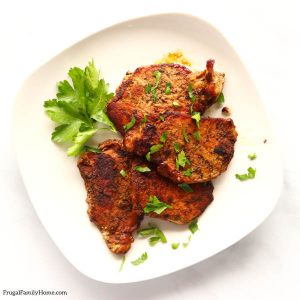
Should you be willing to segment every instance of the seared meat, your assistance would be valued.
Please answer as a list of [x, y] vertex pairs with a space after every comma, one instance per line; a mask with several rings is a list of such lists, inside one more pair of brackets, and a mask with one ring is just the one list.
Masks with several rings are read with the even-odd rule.
[[[150, 218], [151, 217], [167, 220], [174, 223], [181, 224], [185, 224], [189, 223], [195, 218], [199, 217], [213, 200], [213, 186], [211, 182], [197, 184], [191, 185], [193, 192], [187, 193], [167, 178], [161, 176], [157, 173], [154, 165], [150, 165], [145, 162], [140, 162], [136, 161], [133, 163], [132, 184], [132, 195], [135, 202], [139, 202], [143, 208], [145, 207], [148, 201], [150, 196], [156, 196], [159, 200], [172, 206], [172, 208], [168, 208], [160, 214], [157, 214], [153, 212], [149, 213]], [[151, 172], [142, 173], [133, 170], [136, 165], [147, 166], [151, 168]]]
[[[124, 145], [126, 150], [134, 153], [140, 156], [145, 156], [149, 151], [148, 160], [150, 155], [151, 161], [158, 165], [157, 171], [162, 175], [167, 177], [176, 182], [193, 183], [210, 181], [218, 176], [226, 170], [234, 154], [234, 145], [236, 141], [237, 135], [232, 119], [212, 118], [202, 118], [198, 129], [195, 121], [190, 115], [183, 113], [170, 113], [165, 117], [165, 121], [159, 121], [150, 123], [146, 123], [138, 127], [128, 131], [124, 138]], [[168, 137], [164, 143], [160, 140], [163, 135]], [[154, 145], [162, 145], [157, 147], [151, 148]], [[152, 148], [154, 153], [150, 154]]]
[[[124, 151], [121, 141], [111, 140], [103, 143], [99, 146], [101, 153], [84, 152], [79, 158], [78, 165], [81, 175], [85, 182], [87, 193], [88, 213], [91, 221], [98, 227], [111, 251], [118, 254], [127, 252], [130, 248], [133, 238], [133, 232], [138, 228], [143, 217], [143, 209], [149, 200], [149, 196], [157, 196], [159, 200], [173, 206], [158, 214], [153, 212], [148, 215], [159, 218], [179, 224], [189, 223], [203, 212], [213, 199], [213, 186], [211, 182], [200, 184], [195, 184], [192, 186], [193, 192], [189, 193], [184, 191], [170, 180], [157, 174], [155, 166]], [[136, 166], [146, 166], [150, 168], [151, 172], [141, 173], [135, 170]], [[124, 178], [120, 173], [121, 169], [127, 173]]]
[[[98, 227], [102, 234], [107, 245], [111, 251], [118, 254], [125, 253], [129, 250], [132, 242], [134, 241], [133, 236], [134, 231], [138, 228], [143, 216], [143, 211], [136, 199], [132, 199], [131, 192], [131, 157], [122, 148], [122, 144], [118, 141], [107, 141], [100, 145], [101, 153], [86, 152], [81, 155], [78, 162], [78, 167], [82, 177], [84, 179], [87, 192], [88, 214], [92, 222]], [[127, 173], [124, 178], [120, 173], [121, 169]]]
[[153, 65], [137, 68], [135, 72], [127, 75], [117, 90], [116, 95], [108, 105], [107, 110], [108, 116], [114, 123], [121, 134], [125, 134], [123, 127], [135, 116], [137, 126], [146, 114], [149, 121], [156, 121], [162, 115], [170, 111], [189, 112], [193, 105], [193, 110], [202, 113], [215, 102], [223, 87], [224, 81], [224, 73], [220, 73], [213, 70], [214, 61], [210, 59], [207, 63], [206, 70], [199, 72], [192, 73], [189, 69], [184, 66], [176, 64], [163, 64]]

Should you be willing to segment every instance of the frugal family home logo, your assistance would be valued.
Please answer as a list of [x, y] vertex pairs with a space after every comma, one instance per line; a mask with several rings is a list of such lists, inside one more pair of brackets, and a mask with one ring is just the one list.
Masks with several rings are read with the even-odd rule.
[[27, 295], [36, 296], [67, 296], [67, 291], [63, 291], [45, 290], [41, 289], [35, 290], [34, 289], [30, 290], [25, 290], [21, 289], [17, 290], [8, 290], [4, 289], [3, 291], [2, 289], [2, 295], [5, 296], [29, 296]]

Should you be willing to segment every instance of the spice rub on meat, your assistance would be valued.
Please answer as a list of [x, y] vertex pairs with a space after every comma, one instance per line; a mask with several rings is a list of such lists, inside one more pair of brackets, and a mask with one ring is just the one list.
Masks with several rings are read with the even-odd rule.
[[130, 122], [133, 116], [136, 120], [136, 124], [140, 123], [146, 115], [153, 121], [158, 120], [161, 116], [170, 111], [189, 112], [193, 105], [193, 110], [203, 114], [207, 108], [216, 102], [217, 98], [222, 91], [224, 83], [225, 74], [213, 70], [214, 60], [208, 60], [206, 66], [205, 70], [198, 72], [193, 72], [184, 66], [177, 64], [159, 64], [141, 67], [137, 68], [133, 73], [128, 73], [117, 90], [115, 96], [108, 105], [107, 110], [108, 116], [114, 123], [119, 132], [123, 135], [125, 134], [123, 126]]
[[128, 131], [124, 138], [124, 145], [126, 150], [141, 156], [145, 156], [152, 162], [156, 164], [158, 173], [169, 178], [174, 182], [191, 184], [193, 183], [210, 181], [218, 176], [226, 170], [234, 154], [234, 147], [237, 137], [237, 133], [232, 119], [214, 118], [202, 118], [198, 126], [192, 116], [184, 113], [168, 113], [163, 121], [150, 122], [134, 128]]
[[[99, 153], [85, 152], [79, 158], [78, 165], [81, 175], [85, 182], [87, 193], [88, 213], [91, 221], [98, 227], [111, 251], [118, 254], [125, 253], [129, 250], [133, 240], [133, 233], [139, 226], [144, 214], [143, 209], [146, 205], [150, 196], [156, 196], [161, 201], [172, 206], [159, 214], [152, 212], [148, 216], [167, 220], [179, 224], [186, 224], [201, 215], [213, 199], [213, 186], [211, 182], [192, 185], [192, 192], [187, 193], [167, 178], [160, 176], [157, 172], [155, 166], [140, 158], [133, 156], [123, 150], [122, 141], [110, 140], [100, 144], [99, 149], [103, 152]], [[151, 171], [143, 173], [136, 170], [136, 166], [148, 167]], [[127, 173], [124, 177], [120, 174], [121, 169]]]

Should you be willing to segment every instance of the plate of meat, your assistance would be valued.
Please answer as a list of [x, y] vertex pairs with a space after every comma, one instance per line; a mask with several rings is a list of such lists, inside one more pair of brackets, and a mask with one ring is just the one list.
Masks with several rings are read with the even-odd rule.
[[[282, 182], [282, 171], [279, 167], [274, 173], [274, 164], [281, 166], [277, 145], [263, 105], [253, 82], [234, 49], [216, 28], [199, 18], [182, 14], [163, 14], [144, 17], [124, 22], [100, 31], [74, 45], [52, 59], [37, 70], [25, 81], [18, 95], [14, 110], [14, 139], [20, 170], [31, 201], [45, 229], [66, 258], [82, 273], [93, 279], [110, 283], [124, 283], [142, 281], [169, 274], [200, 262], [237, 242], [256, 228], [270, 214], [278, 199]], [[179, 49], [190, 59], [165, 59], [158, 61], [163, 55]]]

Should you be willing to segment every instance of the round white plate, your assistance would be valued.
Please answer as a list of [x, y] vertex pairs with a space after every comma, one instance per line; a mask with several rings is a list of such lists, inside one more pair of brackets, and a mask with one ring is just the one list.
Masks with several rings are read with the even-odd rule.
[[[241, 239], [259, 225], [269, 214], [275, 205], [279, 195], [282, 183], [281, 159], [264, 109], [256, 89], [247, 71], [234, 50], [225, 38], [214, 27], [198, 18], [181, 14], [162, 14], [131, 20], [100, 31], [69, 48], [42, 66], [26, 80], [18, 95], [14, 111], [14, 137], [18, 160], [23, 179], [34, 207], [48, 233], [64, 255], [79, 271], [96, 280], [112, 283], [120, 283], [140, 281], [168, 274], [201, 261], [223, 250]], [[86, 192], [74, 158], [67, 157], [65, 148], [52, 143], [50, 138], [54, 125], [44, 114], [43, 105], [44, 100], [55, 97], [57, 81], [67, 79], [66, 75], [70, 67], [77, 66], [84, 67], [92, 58], [107, 82], [111, 83], [111, 91], [116, 88], [127, 71], [142, 65], [152, 64], [164, 54], [180, 48], [192, 62], [195, 69], [203, 69], [208, 58], [216, 59], [215, 69], [226, 72], [226, 81], [224, 91], [226, 106], [230, 107], [239, 134], [234, 156], [227, 172], [214, 181], [214, 201], [199, 220], [199, 231], [194, 234], [188, 247], [174, 250], [170, 247], [172, 242], [186, 242], [190, 233], [186, 226], [180, 226], [161, 221], [155, 221], [168, 237], [168, 243], [150, 247], [145, 239], [137, 238], [128, 254], [122, 272], [119, 272], [121, 258], [110, 253], [97, 229], [89, 220], [87, 215]], [[257, 168], [256, 179], [240, 182], [235, 177], [235, 173], [245, 173], [249, 166]], [[130, 262], [146, 251], [149, 259], [139, 266], [133, 266]], [[98, 141], [117, 136], [104, 130], [98, 136]], [[220, 116], [220, 108], [212, 107], [208, 113], [212, 116]], [[257, 153], [257, 159], [251, 162], [247, 157], [248, 153]], [[143, 223], [147, 224], [147, 217]]]

